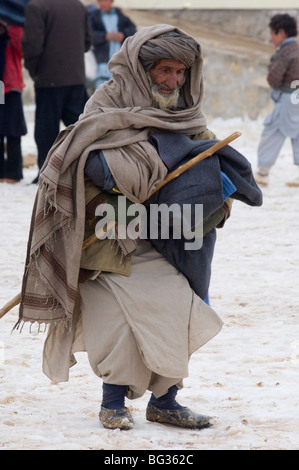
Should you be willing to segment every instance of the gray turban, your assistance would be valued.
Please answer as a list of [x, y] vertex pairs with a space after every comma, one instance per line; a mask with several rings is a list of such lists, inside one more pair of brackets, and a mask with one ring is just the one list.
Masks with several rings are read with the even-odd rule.
[[156, 61], [164, 59], [175, 59], [182, 63], [188, 68], [193, 64], [195, 60], [200, 54], [200, 45], [193, 39], [191, 37], [185, 36], [177, 32], [169, 32], [153, 38], [145, 43], [141, 48], [139, 54], [139, 58], [145, 70], [148, 71]]

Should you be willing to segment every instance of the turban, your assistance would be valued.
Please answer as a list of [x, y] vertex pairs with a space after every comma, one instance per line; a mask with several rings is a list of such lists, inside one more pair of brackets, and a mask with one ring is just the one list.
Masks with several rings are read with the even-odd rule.
[[177, 32], [170, 32], [155, 37], [147, 41], [140, 49], [139, 58], [145, 70], [148, 71], [156, 61], [164, 59], [175, 59], [182, 63], [188, 68], [193, 64], [195, 60], [200, 54], [200, 48], [197, 42], [192, 38], [181, 34]]
[[[140, 107], [144, 109], [149, 108], [156, 108], [147, 74], [153, 64], [158, 61], [165, 59], [179, 60], [186, 67], [185, 80], [180, 92], [180, 98], [179, 109], [189, 109], [191, 114], [200, 116], [200, 128], [206, 129], [206, 123], [201, 108], [203, 93], [203, 77], [202, 73], [203, 61], [200, 45], [197, 40], [182, 30], [173, 26], [163, 24], [140, 28], [136, 33], [125, 40], [120, 51], [114, 54], [110, 61], [108, 66], [113, 78], [100, 87], [86, 105], [85, 112], [89, 112], [100, 107], [125, 108]], [[183, 119], [181, 113], [179, 119]]]

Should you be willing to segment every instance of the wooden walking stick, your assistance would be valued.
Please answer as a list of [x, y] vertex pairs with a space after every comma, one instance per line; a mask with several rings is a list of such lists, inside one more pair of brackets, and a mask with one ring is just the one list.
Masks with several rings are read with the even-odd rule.
[[[167, 175], [163, 182], [152, 192], [150, 196], [151, 196], [171, 181], [180, 176], [184, 172], [199, 162], [212, 155], [225, 146], [240, 136], [242, 134], [239, 132], [235, 132], [223, 140], [218, 142], [208, 149], [201, 153], [196, 156], [184, 164], [180, 166], [175, 170]], [[21, 295], [20, 293], [7, 303], [4, 307], [0, 309], [0, 319], [13, 308], [19, 304], [21, 300]], [[104, 233], [98, 234], [97, 232], [84, 241], [82, 248], [82, 251], [86, 249], [98, 239]], [[110, 231], [108, 230], [113, 226], [115, 222], [112, 222], [112, 225], [108, 226], [105, 231]]]
[[151, 196], [160, 189], [171, 181], [179, 176], [184, 172], [199, 162], [212, 155], [225, 146], [240, 136], [242, 134], [239, 132], [235, 132], [225, 139], [221, 140], [205, 151], [199, 154], [184, 164], [180, 166], [175, 170], [167, 175], [163, 182], [152, 192]]
[[0, 319], [13, 308], [19, 304], [21, 300], [21, 294], [20, 292], [17, 296], [12, 299], [2, 308], [1, 307], [0, 314]]

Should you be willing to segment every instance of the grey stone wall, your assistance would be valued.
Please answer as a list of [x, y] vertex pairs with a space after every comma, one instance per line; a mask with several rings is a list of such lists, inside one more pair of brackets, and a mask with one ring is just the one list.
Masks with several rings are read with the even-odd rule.
[[251, 119], [255, 119], [268, 113], [271, 105], [269, 95], [269, 89], [267, 85], [265, 77], [266, 63], [263, 59], [230, 52], [225, 53], [215, 50], [211, 47], [203, 48], [204, 60], [204, 75], [205, 91], [203, 103], [203, 107], [205, 114], [211, 118], [218, 118], [247, 117]]
[[250, 38], [254, 40], [258, 39], [268, 44], [269, 38], [268, 25], [271, 17], [277, 13], [287, 13], [295, 17], [299, 21], [299, 9], [295, 10], [265, 10], [261, 9], [257, 10], [235, 10], [231, 9], [215, 10], [207, 10], [197, 9], [195, 10], [183, 9], [181, 10], [159, 10], [159, 12], [165, 19], [168, 18], [170, 23], [175, 22], [183, 22], [187, 24], [197, 25], [197, 27], [225, 33], [233, 36]]

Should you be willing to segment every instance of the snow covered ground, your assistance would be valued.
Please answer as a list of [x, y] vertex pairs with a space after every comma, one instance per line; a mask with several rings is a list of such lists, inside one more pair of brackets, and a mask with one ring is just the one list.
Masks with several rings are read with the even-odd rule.
[[[77, 355], [78, 364], [72, 368], [69, 383], [53, 384], [41, 373], [41, 356], [45, 334], [31, 335], [26, 326], [22, 333], [11, 331], [17, 318], [17, 307], [0, 320], [0, 450], [83, 449], [128, 450], [210, 450], [269, 449], [286, 450], [299, 448], [299, 325], [299, 253], [298, 244], [299, 222], [298, 214], [299, 188], [287, 188], [284, 183], [297, 175], [293, 164], [290, 144], [286, 143], [271, 177], [271, 185], [264, 190], [264, 205], [255, 209], [235, 201], [233, 212], [224, 229], [218, 231], [218, 239], [214, 261], [210, 295], [212, 306], [226, 323], [221, 333], [191, 358], [189, 378], [184, 381], [185, 387], [179, 394], [179, 401], [197, 411], [215, 416], [216, 422], [214, 427], [201, 431], [183, 430], [147, 422], [144, 416], [149, 393], [139, 400], [129, 402], [135, 421], [135, 428], [130, 431], [109, 431], [103, 428], [98, 420], [101, 395], [101, 382], [93, 374], [84, 353]], [[1, 233], [0, 258], [0, 301], [1, 307], [20, 291], [32, 205], [37, 188], [29, 184], [36, 175], [37, 167], [24, 170], [24, 181], [16, 185], [0, 184], [0, 211]], [[262, 127], [262, 121], [233, 120], [215, 120], [208, 125], [221, 139], [238, 129], [243, 135], [233, 144], [256, 166], [256, 151]], [[30, 133], [23, 139], [24, 154], [35, 150], [31, 109], [26, 108]]]

